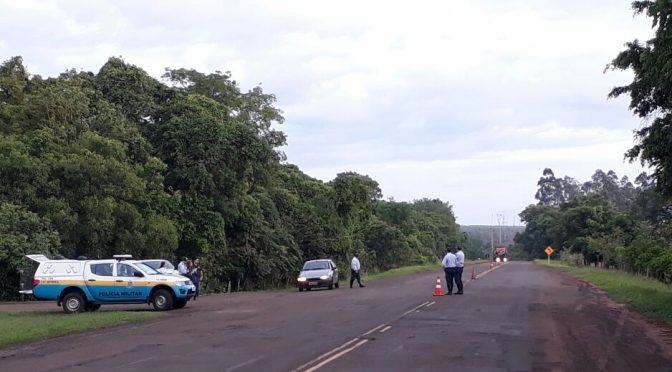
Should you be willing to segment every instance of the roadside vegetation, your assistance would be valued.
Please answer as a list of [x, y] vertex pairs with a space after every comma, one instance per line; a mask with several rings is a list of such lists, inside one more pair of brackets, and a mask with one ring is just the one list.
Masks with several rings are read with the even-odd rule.
[[[434, 271], [442, 272], [442, 270], [440, 262], [434, 262], [421, 265], [408, 266], [370, 274], [364, 276], [364, 280], [375, 280], [412, 274], [421, 272]], [[464, 265], [470, 265], [488, 262], [490, 262], [486, 260], [466, 260]]]
[[[672, 2], [664, 0], [651, 1], [636, 1], [631, 4], [636, 14], [645, 15], [651, 19], [654, 37], [646, 42], [636, 40], [626, 43], [625, 47], [607, 67], [616, 70], [631, 70], [635, 77], [630, 84], [613, 88], [608, 97], [630, 96], [630, 108], [644, 123], [635, 132], [635, 145], [624, 154], [629, 161], [639, 161], [652, 172], [639, 174], [633, 182], [625, 176], [621, 178], [613, 171], [604, 172], [598, 169], [588, 182], [580, 182], [568, 176], [557, 177], [550, 168], [545, 169], [537, 184], [536, 205], [531, 205], [519, 214], [526, 229], [515, 237], [516, 248], [530, 258], [542, 258], [544, 247], [552, 246], [565, 264], [579, 267], [590, 265], [615, 269], [654, 279], [666, 284], [672, 284], [672, 145], [672, 107], [669, 62], [672, 58]], [[598, 272], [590, 275], [608, 275]]]
[[571, 266], [561, 262], [553, 261], [549, 265], [546, 260], [536, 260], [537, 264], [562, 270], [573, 276], [594, 284], [606, 292], [613, 300], [627, 305], [633, 309], [657, 319], [663, 320], [672, 325], [672, 286], [660, 282], [649, 278], [634, 275], [619, 271], [596, 268], [580, 267]]
[[144, 312], [124, 311], [103, 311], [94, 313], [86, 313], [71, 315], [58, 312], [0, 312], [0, 347], [26, 343], [87, 330], [92, 330], [139, 321], [152, 319], [162, 315], [156, 312], [148, 311]]
[[370, 177], [345, 170], [327, 183], [309, 176], [287, 160], [281, 148], [288, 142], [284, 133], [278, 129], [284, 119], [274, 97], [257, 86], [245, 92], [228, 73], [205, 73], [187, 69], [168, 69], [160, 80], [119, 58], [111, 58], [96, 72], [69, 70], [54, 78], [31, 74], [20, 57], [13, 57], [0, 64], [0, 253], [0, 301], [18, 298], [19, 271], [31, 269], [24, 255], [41, 253], [51, 256], [102, 258], [117, 254], [131, 254], [137, 258], [158, 258], [201, 257], [205, 275], [204, 290], [214, 293], [228, 287], [235, 291], [279, 287], [294, 281], [297, 271], [306, 259], [331, 258], [344, 268], [356, 252], [366, 270], [379, 271], [437, 261], [449, 246], [465, 242], [449, 203], [436, 199], [421, 199], [410, 202], [385, 200], [377, 182]]

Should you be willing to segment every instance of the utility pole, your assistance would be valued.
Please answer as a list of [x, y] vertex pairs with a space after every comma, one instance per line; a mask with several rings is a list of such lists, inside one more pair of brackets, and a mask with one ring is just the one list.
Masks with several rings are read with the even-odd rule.
[[499, 229], [499, 244], [501, 247], [502, 243], [502, 225], [504, 221], [504, 215], [502, 214], [497, 214], [497, 221]]
[[493, 261], [494, 259], [494, 228], [493, 217], [491, 214], [491, 251], [490, 260]]

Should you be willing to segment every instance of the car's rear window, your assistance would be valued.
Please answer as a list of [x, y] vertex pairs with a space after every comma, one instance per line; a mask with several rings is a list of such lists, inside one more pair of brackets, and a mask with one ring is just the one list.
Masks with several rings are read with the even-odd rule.
[[306, 262], [304, 265], [303, 270], [305, 271], [312, 270], [316, 270], [329, 269], [330, 267], [329, 263], [326, 261], [314, 261], [312, 262]]

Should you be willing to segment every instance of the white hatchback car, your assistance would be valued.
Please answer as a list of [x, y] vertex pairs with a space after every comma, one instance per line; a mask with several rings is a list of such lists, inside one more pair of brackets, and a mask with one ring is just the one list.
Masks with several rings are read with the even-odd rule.
[[330, 259], [322, 259], [318, 260], [312, 260], [305, 262], [303, 267], [297, 279], [297, 283], [299, 291], [307, 290], [311, 290], [312, 288], [325, 287], [329, 289], [339, 288], [339, 272], [334, 262]]

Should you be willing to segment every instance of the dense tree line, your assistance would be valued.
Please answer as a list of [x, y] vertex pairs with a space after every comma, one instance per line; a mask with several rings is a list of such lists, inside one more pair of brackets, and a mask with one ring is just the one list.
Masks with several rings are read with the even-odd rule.
[[580, 183], [570, 177], [556, 178], [551, 169], [545, 169], [538, 183], [538, 190], [535, 196], [539, 204], [528, 206], [520, 215], [522, 221], [526, 223], [525, 231], [515, 237], [516, 245], [531, 258], [545, 258], [544, 247], [551, 246], [558, 250], [560, 255], [575, 264], [600, 264], [650, 276], [666, 282], [672, 282], [672, 245], [669, 239], [672, 235], [671, 208], [656, 190], [653, 180], [645, 173], [640, 174], [633, 185], [627, 177], [619, 178], [614, 171], [604, 172], [598, 169], [588, 182]]
[[650, 175], [642, 174], [632, 183], [625, 177], [619, 180], [614, 172], [597, 171], [589, 182], [581, 184], [570, 177], [556, 178], [550, 169], [545, 170], [536, 196], [540, 204], [528, 206], [520, 215], [527, 224], [525, 232], [516, 237], [516, 242], [532, 257], [541, 257], [543, 247], [550, 245], [564, 250], [566, 256], [573, 253], [584, 257], [601, 258], [607, 265], [651, 276], [668, 283], [672, 282], [672, 204], [670, 200], [672, 196], [672, 72], [669, 65], [672, 58], [672, 3], [668, 0], [642, 0], [631, 3], [635, 14], [643, 14], [651, 19], [654, 37], [646, 42], [636, 40], [626, 43], [626, 48], [606, 67], [618, 70], [632, 70], [634, 77], [631, 83], [613, 88], [608, 97], [630, 96], [630, 108], [642, 121], [642, 125], [635, 133], [635, 145], [624, 155], [631, 161], [639, 161], [653, 170]]
[[39, 253], [68, 256], [106, 257], [125, 252], [138, 257], [203, 257], [209, 290], [220, 290], [231, 281], [246, 289], [284, 285], [293, 280], [304, 259], [332, 257], [345, 269], [352, 254], [357, 252], [368, 270], [382, 270], [408, 264], [437, 260], [448, 245], [463, 241], [450, 206], [439, 200], [422, 199], [411, 203], [384, 201], [376, 180], [353, 172], [343, 172], [327, 183], [312, 178], [287, 162], [281, 148], [286, 142], [285, 134], [275, 128], [283, 122], [282, 112], [275, 106], [275, 96], [257, 87], [244, 92], [228, 73], [206, 73], [185, 69], [168, 69], [161, 81], [119, 58], [110, 58], [98, 73], [71, 70], [50, 78], [29, 74], [19, 56], [0, 64], [0, 261], [0, 292], [3, 299], [15, 297], [18, 284], [17, 271], [27, 264], [23, 254]]

